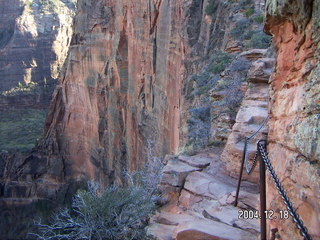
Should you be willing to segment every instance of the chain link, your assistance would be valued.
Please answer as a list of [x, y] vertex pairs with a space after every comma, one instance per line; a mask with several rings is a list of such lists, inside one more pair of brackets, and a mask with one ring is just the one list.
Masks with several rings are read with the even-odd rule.
[[245, 158], [245, 162], [246, 172], [248, 175], [252, 175], [251, 174], [254, 170], [256, 166], [259, 154], [258, 155], [258, 151], [255, 152], [255, 154], [251, 168], [249, 165], [248, 152], [248, 146], [249, 140], [256, 136], [262, 129], [267, 122], [269, 118], [269, 116], [267, 116], [263, 122], [262, 124], [257, 131], [253, 133], [250, 137], [245, 137], [244, 155], [242, 156]]
[[259, 140], [257, 144], [257, 152], [259, 151], [260, 154], [268, 170], [271, 175], [276, 187], [286, 206], [289, 212], [293, 219], [293, 221], [296, 225], [299, 230], [301, 235], [303, 236], [305, 240], [312, 240], [312, 239], [308, 233], [308, 231], [300, 217], [297, 213], [292, 203], [288, 197], [285, 191], [278, 178], [278, 177], [273, 168], [265, 150], [266, 142], [266, 140]]
[[251, 168], [249, 165], [249, 162], [247, 149], [248, 141], [250, 139], [246, 138], [245, 143], [245, 149], [244, 147], [245, 154], [244, 152], [245, 156], [244, 155], [245, 159], [245, 162], [246, 172], [248, 175], [252, 175], [251, 174], [254, 170], [256, 166], [258, 157], [259, 155], [258, 156], [258, 151], [255, 152], [255, 154]]

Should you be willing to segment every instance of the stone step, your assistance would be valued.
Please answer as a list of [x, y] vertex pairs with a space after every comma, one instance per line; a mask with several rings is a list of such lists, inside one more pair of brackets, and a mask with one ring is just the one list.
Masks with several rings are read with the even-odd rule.
[[243, 100], [242, 105], [247, 106], [260, 107], [265, 108], [267, 109], [269, 104], [268, 99], [266, 100], [260, 100], [254, 99], [250, 99], [250, 97], [249, 95], [247, 100], [247, 98]]
[[252, 233], [258, 234], [260, 231], [260, 226], [258, 221], [259, 220], [254, 218], [252, 219], [239, 219], [240, 214], [239, 211], [244, 211], [239, 208], [232, 205], [224, 206], [219, 205], [215, 205], [207, 206], [203, 211], [203, 215], [207, 218], [211, 219], [227, 224], [231, 226], [236, 226], [241, 229], [249, 231]]
[[237, 123], [246, 123], [249, 125], [253, 124], [260, 125], [261, 125], [268, 115], [268, 111], [267, 108], [265, 108], [254, 106], [243, 106], [245, 107], [241, 107], [237, 115], [236, 120]]
[[[210, 218], [196, 212], [190, 211], [184, 211], [168, 212], [164, 211], [160, 213], [154, 218], [152, 223], [147, 232], [157, 239], [196, 239], [194, 240], [201, 239], [257, 239], [257, 236], [259, 229], [258, 223], [236, 219], [232, 220], [227, 220], [231, 216], [238, 217], [238, 208], [230, 208], [229, 213], [224, 207], [224, 211], [220, 211], [221, 214], [228, 214], [228, 216], [212, 217]], [[239, 225], [242, 227], [235, 227], [231, 225]], [[231, 233], [228, 236], [227, 233]]]
[[[232, 130], [233, 132], [233, 134], [237, 134], [238, 139], [245, 139], [245, 137], [248, 137], [252, 135], [257, 131], [259, 130], [263, 122], [259, 123], [261, 124], [251, 124], [249, 125], [245, 123], [235, 123]], [[264, 125], [261, 129], [257, 135], [258, 137], [262, 137], [261, 135], [265, 136], [268, 132], [268, 128], [267, 125]]]
[[[212, 199], [213, 200], [218, 200], [222, 204], [233, 204], [235, 197], [235, 193], [237, 186], [237, 181], [226, 176], [225, 177], [224, 182], [219, 176], [213, 176], [203, 172], [193, 172], [187, 177], [184, 189], [195, 196], [188, 196], [187, 197], [193, 198], [193, 200], [200, 202], [201, 198]], [[241, 189], [239, 197], [240, 207], [247, 209], [257, 209], [259, 204], [259, 194], [247, 192], [245, 189]], [[186, 196], [181, 193], [179, 200], [181, 202], [186, 202]], [[194, 198], [199, 196], [200, 198]]]
[[233, 191], [235, 190], [234, 187], [227, 183], [223, 182], [217, 178], [214, 178], [214, 176], [208, 174], [203, 172], [194, 172], [189, 174], [186, 180], [184, 187], [187, 191], [191, 192], [196, 195], [206, 197], [217, 200], [224, 196], [224, 195], [229, 194]]
[[[251, 83], [248, 85], [248, 89], [245, 95], [245, 99], [248, 100], [261, 101], [265, 101], [268, 105], [269, 95], [269, 88], [268, 84], [258, 83]], [[249, 104], [248, 106], [250, 106]]]
[[188, 174], [192, 172], [200, 170], [200, 168], [194, 167], [181, 161], [176, 158], [171, 158], [168, 162], [166, 166], [164, 167], [163, 172], [163, 177], [161, 181], [162, 184], [164, 184], [176, 187], [182, 187]]
[[268, 49], [250, 49], [250, 50], [242, 52], [242, 53], [238, 55], [244, 57], [245, 57], [250, 60], [256, 60], [260, 58], [264, 58], [267, 54]]
[[178, 156], [178, 159], [183, 162], [191, 166], [199, 168], [204, 168], [210, 165], [212, 158], [207, 157], [203, 156], [187, 156], [182, 155]]

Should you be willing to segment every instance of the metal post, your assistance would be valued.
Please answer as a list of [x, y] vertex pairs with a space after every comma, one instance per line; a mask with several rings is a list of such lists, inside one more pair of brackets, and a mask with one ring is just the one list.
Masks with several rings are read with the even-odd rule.
[[261, 217], [260, 222], [261, 240], [265, 240], [267, 239], [266, 232], [266, 190], [265, 170], [265, 164], [263, 159], [261, 156], [260, 161], [260, 203], [260, 215]]
[[245, 162], [246, 149], [247, 145], [247, 136], [245, 139], [245, 146], [244, 148], [242, 160], [240, 170], [240, 174], [239, 176], [237, 189], [236, 194], [234, 206], [237, 207], [238, 200], [240, 188], [242, 177], [244, 164]]

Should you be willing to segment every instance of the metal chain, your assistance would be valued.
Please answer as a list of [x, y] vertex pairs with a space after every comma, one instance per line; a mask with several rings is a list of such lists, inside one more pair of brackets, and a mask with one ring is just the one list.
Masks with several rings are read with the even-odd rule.
[[246, 172], [249, 176], [253, 172], [255, 168], [257, 163], [258, 157], [259, 156], [257, 151], [256, 150], [255, 156], [253, 160], [252, 166], [250, 168], [249, 163], [247, 147], [248, 144], [250, 139], [254, 137], [259, 133], [266, 123], [268, 121], [269, 117], [270, 116], [267, 116], [258, 130], [249, 137], [245, 137], [245, 141], [244, 154], [245, 162]]
[[257, 151], [256, 150], [252, 165], [250, 168], [249, 163], [247, 152], [248, 137], [247, 139], [246, 137], [245, 144], [245, 149], [244, 147], [245, 155], [245, 162], [246, 172], [248, 175], [252, 175], [251, 174], [255, 168], [257, 163], [258, 156], [259, 156]]
[[262, 140], [258, 141], [257, 146], [259, 152], [263, 160], [266, 165], [268, 170], [271, 175], [276, 187], [282, 198], [283, 199], [286, 206], [296, 225], [299, 230], [301, 235], [303, 236], [305, 240], [312, 240], [312, 239], [308, 233], [308, 231], [300, 217], [297, 213], [296, 210], [287, 195], [278, 178], [278, 177], [273, 168], [265, 150], [266, 142], [265, 140]]

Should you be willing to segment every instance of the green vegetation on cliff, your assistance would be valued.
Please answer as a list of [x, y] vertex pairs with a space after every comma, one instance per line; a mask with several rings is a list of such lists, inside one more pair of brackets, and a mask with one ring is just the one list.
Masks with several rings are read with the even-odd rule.
[[45, 110], [31, 109], [13, 109], [9, 110], [4, 110], [0, 112], [0, 150], [13, 151], [26, 151], [30, 150], [34, 147], [37, 140], [41, 136], [42, 132], [43, 125], [45, 120], [46, 112]]

